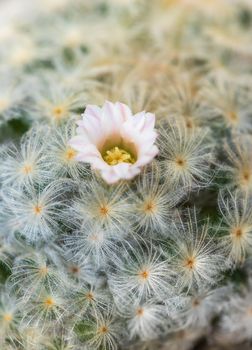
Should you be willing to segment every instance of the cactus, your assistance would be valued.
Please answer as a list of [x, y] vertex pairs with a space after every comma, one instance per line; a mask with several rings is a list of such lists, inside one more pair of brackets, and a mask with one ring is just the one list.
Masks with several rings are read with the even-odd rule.
[[205, 0], [71, 0], [15, 0], [1, 3], [0, 68], [0, 349], [49, 350], [193, 349], [201, 346], [230, 347], [232, 343], [247, 347], [252, 341], [252, 170], [251, 54], [252, 8], [249, 0]]

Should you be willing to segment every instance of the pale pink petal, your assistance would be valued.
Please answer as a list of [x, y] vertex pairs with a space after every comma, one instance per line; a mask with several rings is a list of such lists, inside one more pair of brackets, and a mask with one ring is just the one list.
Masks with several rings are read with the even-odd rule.
[[157, 133], [155, 132], [150, 132], [143, 134], [139, 134], [137, 138], [137, 144], [144, 145], [142, 144], [149, 145], [150, 145], [154, 143], [157, 137]]
[[145, 114], [146, 116], [145, 112], [141, 112], [136, 114], [129, 120], [129, 123], [131, 123], [134, 129], [138, 129], [136, 130], [140, 132], [143, 130], [145, 123]]
[[136, 165], [140, 167], [145, 165], [149, 163], [154, 157], [156, 157], [159, 152], [157, 146], [153, 145], [151, 149], [149, 151], [145, 152], [142, 153], [136, 163]]
[[122, 163], [118, 164], [114, 166], [113, 165], [113, 170], [115, 174], [117, 174], [120, 178], [124, 179], [126, 178], [129, 171], [129, 169], [131, 165], [127, 163]]
[[124, 103], [117, 102], [116, 105], [122, 116], [124, 122], [128, 120], [131, 116], [132, 118], [132, 113], [130, 109], [127, 105], [123, 104]]
[[82, 152], [85, 148], [88, 143], [89, 145], [89, 140], [87, 139], [85, 139], [85, 135], [78, 135], [76, 136], [75, 136], [68, 141], [68, 144], [77, 151]]
[[94, 118], [89, 118], [85, 117], [84, 119], [76, 123], [80, 126], [76, 130], [78, 134], [82, 134], [86, 136], [92, 143], [98, 143], [98, 142], [103, 135], [104, 135], [101, 123], [101, 121]]
[[145, 124], [145, 129], [153, 130], [155, 125], [155, 115], [152, 113], [146, 113]]
[[90, 144], [85, 144], [85, 147], [82, 147], [81, 151], [79, 151], [81, 147], [81, 144], [79, 143], [70, 143], [71, 147], [77, 151], [78, 151], [82, 154], [90, 157], [91, 156], [99, 156], [100, 158], [100, 153], [95, 146], [96, 145]]
[[108, 101], [106, 101], [103, 106], [102, 108], [103, 114], [103, 122], [102, 126], [105, 134], [110, 135], [118, 133], [124, 121], [124, 116], [121, 112], [120, 106], [119, 106]]
[[82, 115], [83, 119], [91, 117], [96, 119], [97, 120], [101, 120], [102, 114], [101, 108], [97, 107], [99, 106], [91, 105], [87, 105], [85, 111]]
[[110, 167], [103, 159], [100, 155], [96, 157], [92, 157], [94, 158], [90, 159], [90, 163], [92, 167], [92, 168], [100, 170], [106, 170], [110, 169]]
[[137, 141], [139, 137], [139, 132], [135, 129], [134, 128], [133, 124], [129, 121], [128, 121], [122, 125], [120, 132], [121, 137], [129, 142], [137, 143]]
[[140, 171], [138, 168], [138, 167], [132, 165], [132, 164], [125, 163], [121, 163], [114, 166], [113, 167], [114, 173], [116, 173], [121, 179], [125, 179], [126, 180], [130, 179], [140, 172]]
[[102, 170], [101, 173], [102, 178], [109, 184], [113, 184], [119, 181], [120, 180], [120, 176], [119, 178], [118, 175], [111, 170]]
[[128, 180], [134, 177], [138, 174], [140, 173], [140, 168], [134, 167], [132, 165], [125, 163], [121, 163], [114, 166], [112, 166], [110, 170], [103, 170], [102, 169], [101, 174], [105, 181], [111, 184], [118, 182], [120, 180]]

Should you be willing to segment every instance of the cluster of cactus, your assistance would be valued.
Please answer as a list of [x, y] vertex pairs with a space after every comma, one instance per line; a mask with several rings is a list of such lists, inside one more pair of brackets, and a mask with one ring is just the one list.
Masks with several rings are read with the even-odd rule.
[[[252, 82], [251, 62], [252, 8], [250, 0], [76, 0], [12, 1], [1, 2], [3, 26], [0, 31], [0, 313], [0, 350], [62, 350], [169, 349], [188, 350], [203, 339], [205, 343], [223, 346], [234, 343], [250, 343], [252, 339], [252, 112], [251, 104]], [[76, 136], [76, 125], [85, 109], [103, 105], [106, 100], [107, 108], [130, 108], [134, 114], [145, 111], [156, 115], [155, 124], [157, 155], [133, 177], [111, 184], [104, 180], [100, 171], [78, 158], [78, 152], [69, 141]]]

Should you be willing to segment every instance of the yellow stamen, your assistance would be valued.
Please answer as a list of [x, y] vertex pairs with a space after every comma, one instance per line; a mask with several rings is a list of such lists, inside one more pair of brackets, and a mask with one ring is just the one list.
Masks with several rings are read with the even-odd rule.
[[118, 147], [114, 147], [111, 149], [106, 151], [105, 156], [104, 154], [103, 159], [110, 165], [116, 165], [120, 163], [129, 163], [133, 164], [135, 163], [135, 159], [132, 154], [131, 154], [125, 150]]

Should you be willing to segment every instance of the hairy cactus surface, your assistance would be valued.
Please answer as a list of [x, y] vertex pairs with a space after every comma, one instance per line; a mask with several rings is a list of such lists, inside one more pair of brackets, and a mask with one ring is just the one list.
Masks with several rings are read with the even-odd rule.
[[250, 0], [12, 0], [0, 2], [0, 272], [0, 350], [152, 350], [161, 349], [178, 350], [231, 348], [231, 344], [250, 348], [252, 341], [252, 72], [252, 5]]

